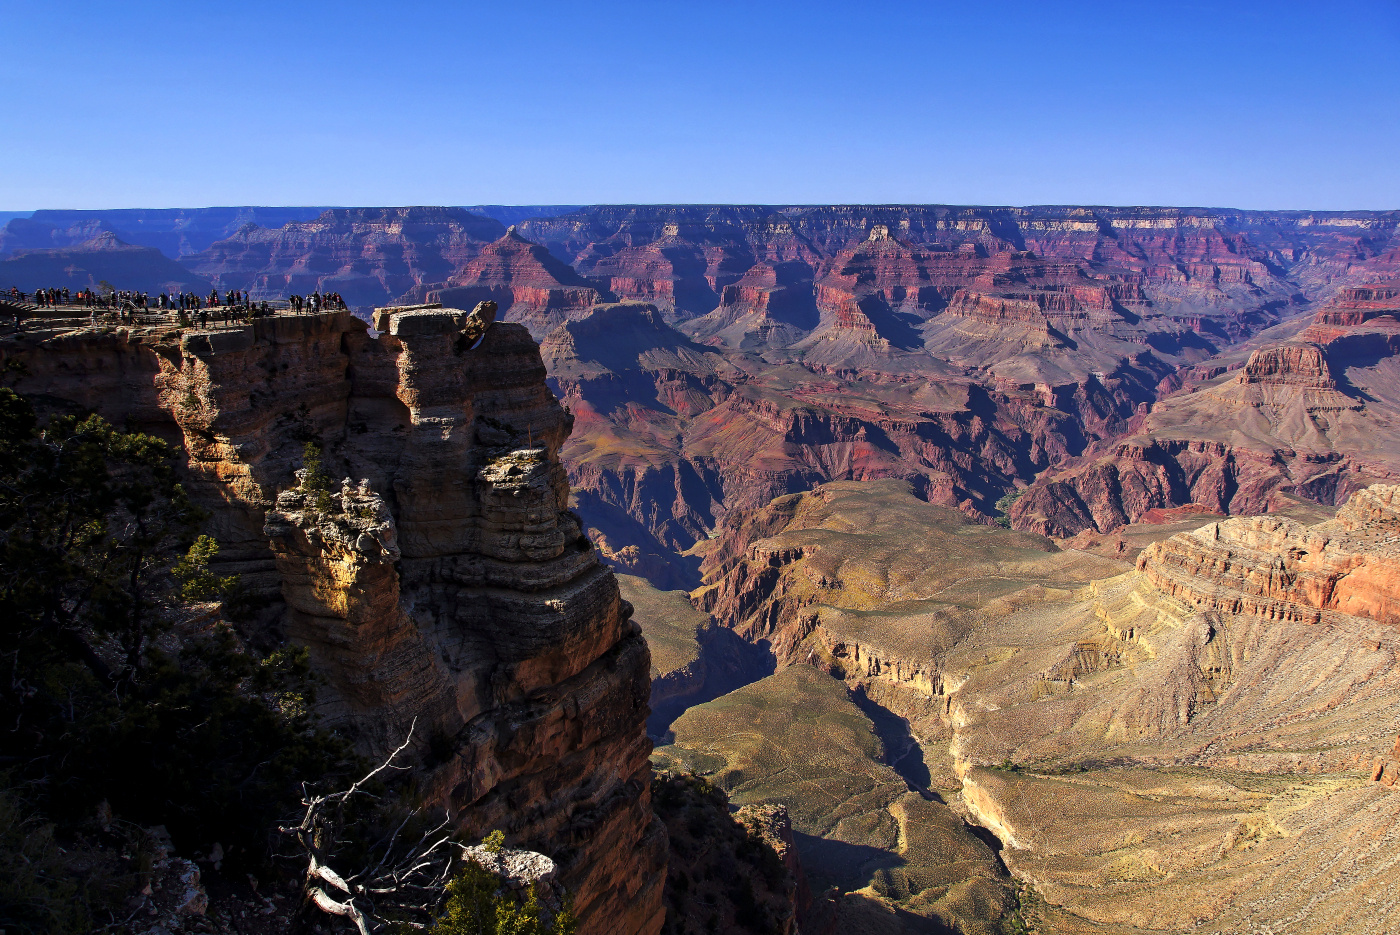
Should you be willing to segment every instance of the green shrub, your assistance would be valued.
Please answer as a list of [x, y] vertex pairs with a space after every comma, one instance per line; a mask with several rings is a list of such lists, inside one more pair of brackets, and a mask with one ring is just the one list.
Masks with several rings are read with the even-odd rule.
[[180, 595], [183, 600], [190, 602], [208, 601], [232, 593], [238, 582], [237, 576], [217, 576], [208, 570], [208, 565], [218, 553], [219, 547], [216, 540], [206, 535], [200, 535], [173, 567], [172, 574], [180, 584]]
[[324, 471], [322, 464], [323, 449], [313, 441], [307, 441], [304, 446], [303, 453], [303, 468], [306, 472], [303, 476], [301, 483], [301, 489], [308, 492], [330, 492], [331, 477]]
[[462, 871], [448, 883], [445, 909], [427, 930], [431, 935], [573, 935], [578, 923], [568, 907], [552, 918], [540, 903], [532, 887], [525, 901], [519, 902], [502, 889], [499, 878], [475, 861], [469, 861]]
[[1009, 514], [1013, 506], [1025, 492], [1024, 488], [1010, 490], [998, 500], [995, 506], [998, 514], [996, 521], [997, 525], [1007, 529], [1011, 528], [1010, 518]]

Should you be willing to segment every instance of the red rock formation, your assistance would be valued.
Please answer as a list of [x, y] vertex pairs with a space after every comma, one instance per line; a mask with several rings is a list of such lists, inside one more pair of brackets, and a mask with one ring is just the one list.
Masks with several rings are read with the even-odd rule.
[[[547, 339], [544, 350], [554, 386], [578, 418], [578, 428], [565, 453], [581, 511], [617, 552], [621, 545], [638, 546], [643, 555], [663, 556], [702, 541], [726, 510], [760, 506], [775, 496], [832, 479], [908, 478], [929, 500], [975, 513], [989, 508], [1001, 492], [991, 477], [1029, 477], [1034, 464], [1070, 456], [1065, 444], [1081, 429], [1070, 427], [1075, 407], [1090, 411], [1103, 400], [1049, 391], [1054, 408], [1032, 387], [990, 394], [964, 376], [926, 387], [914, 376], [832, 376], [797, 370], [769, 373], [714, 349], [690, 344], [653, 315], [624, 305], [599, 307], [589, 318], [568, 324]], [[694, 581], [670, 576], [653, 582], [664, 587], [687, 587]], [[639, 565], [623, 563], [623, 569], [642, 574]]]
[[740, 280], [723, 287], [718, 309], [685, 325], [685, 332], [712, 344], [740, 348], [785, 346], [793, 343], [817, 325], [818, 315], [811, 284], [812, 268], [801, 261], [774, 263], [760, 262], [751, 267]]
[[1341, 290], [1294, 342], [1255, 349], [1235, 378], [1220, 381], [1226, 367], [1209, 368], [1199, 376], [1215, 384], [1191, 386], [1189, 391], [1161, 403], [1139, 423], [1138, 435], [1050, 473], [1021, 497], [1012, 514], [1016, 527], [1064, 537], [1088, 529], [1106, 532], [1142, 518], [1149, 510], [1195, 503], [1226, 514], [1266, 511], [1272, 492], [1285, 491], [1331, 505], [1371, 482], [1400, 472], [1400, 452], [1386, 427], [1391, 417], [1386, 375], [1371, 368], [1400, 351], [1400, 287], [1383, 284]]
[[675, 223], [662, 224], [659, 237], [647, 243], [629, 242], [619, 237], [591, 245], [577, 256], [574, 264], [584, 273], [608, 283], [608, 289], [620, 299], [654, 304], [673, 321], [708, 313], [718, 305], [718, 290], [735, 281], [752, 265], [754, 258], [747, 245], [706, 242], [712, 240], [704, 229]]
[[478, 301], [496, 301], [504, 318], [525, 324], [537, 339], [542, 338], [561, 323], [579, 316], [584, 310], [604, 300], [599, 291], [570, 267], [552, 256], [544, 248], [525, 240], [512, 227], [504, 236], [487, 246], [441, 287], [425, 289], [426, 301], [458, 307], [473, 307]]
[[[597, 296], [556, 257], [626, 297], [651, 300], [664, 319], [727, 353], [659, 366], [607, 367], [573, 392], [582, 427], [568, 455], [577, 489], [611, 515], [590, 520], [614, 555], [637, 546], [637, 562], [659, 569], [671, 546], [704, 534], [728, 505], [760, 503], [771, 494], [838, 477], [923, 474], [937, 499], [987, 516], [1000, 494], [1047, 471], [1100, 473], [1080, 494], [1061, 489], [1042, 509], [1081, 517], [1052, 528], [1071, 530], [1181, 503], [1197, 487], [1213, 510], [1223, 501], [1251, 509], [1271, 483], [1328, 501], [1385, 472], [1383, 452], [1354, 454], [1349, 433], [1369, 422], [1337, 414], [1364, 401], [1348, 388], [1347, 364], [1392, 354], [1386, 316], [1370, 314], [1370, 330], [1304, 337], [1325, 346], [1337, 387], [1253, 384], [1221, 400], [1200, 394], [1190, 412], [1147, 411], [1167, 394], [1219, 390], [1207, 384], [1240, 360], [1211, 358], [1312, 298], [1354, 285], [1364, 269], [1385, 270], [1395, 247], [1397, 215], [1389, 213], [1240, 212], [1169, 208], [603, 206], [523, 222], [519, 233], [549, 251], [509, 238], [469, 265], [478, 243], [439, 248], [439, 228], [425, 221], [424, 236], [368, 226], [331, 250], [344, 224], [310, 235], [291, 224], [278, 263], [316, 268], [349, 261], [340, 253], [360, 242], [376, 267], [396, 244], [417, 264], [402, 281], [415, 298], [426, 297], [427, 284], [450, 281], [518, 306], [505, 314], [529, 322], [537, 337], [564, 320], [580, 318]], [[1119, 474], [1069, 462], [1073, 457], [1106, 458], [1117, 441], [1145, 454], [1124, 484], [1129, 503], [1076, 506], [1074, 498], [1114, 497]], [[990, 425], [1004, 439], [990, 448], [938, 441], [940, 432], [964, 438]], [[1184, 441], [1192, 459], [1218, 449], [1209, 466], [1167, 465]], [[1223, 430], [1202, 435], [1176, 430], [1189, 419]], [[802, 428], [794, 434], [779, 425], [790, 412]], [[252, 256], [228, 240], [229, 257]], [[1281, 430], [1260, 427], [1281, 412]], [[607, 460], [582, 454], [607, 449]]]
[[1332, 301], [1318, 312], [1314, 319], [1316, 325], [1357, 326], [1382, 317], [1395, 319], [1400, 312], [1400, 283], [1379, 283], [1365, 286], [1347, 287], [1338, 290]]
[[833, 258], [829, 275], [823, 279], [819, 287], [818, 305], [829, 308], [855, 304], [861, 297], [876, 296], [888, 308], [935, 310], [943, 305], [943, 297], [934, 289], [926, 265], [931, 261], [927, 253], [916, 249], [894, 237], [886, 225], [874, 223], [866, 239], [849, 246]]
[[1313, 624], [1322, 622], [1330, 612], [1359, 616], [1400, 628], [1400, 597], [1394, 586], [1400, 579], [1400, 552], [1391, 541], [1400, 527], [1400, 488], [1378, 485], [1356, 492], [1339, 511], [1335, 522], [1310, 528], [1288, 519], [1265, 516], [1212, 523], [1190, 534], [1179, 535], [1149, 547], [1138, 557], [1137, 570], [1163, 593], [1202, 610]]

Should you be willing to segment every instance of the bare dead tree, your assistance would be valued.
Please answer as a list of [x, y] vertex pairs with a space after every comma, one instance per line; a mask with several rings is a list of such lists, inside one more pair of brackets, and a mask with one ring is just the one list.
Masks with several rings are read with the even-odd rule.
[[389, 769], [406, 770], [411, 767], [394, 765], [394, 760], [409, 747], [416, 719], [403, 743], [382, 763], [346, 790], [325, 795], [311, 795], [303, 783], [303, 814], [298, 825], [279, 827], [279, 831], [295, 838], [307, 857], [302, 904], [293, 925], [298, 930], [306, 930], [315, 910], [350, 920], [361, 935], [374, 935], [397, 925], [425, 929], [442, 905], [456, 855], [451, 844], [451, 816], [444, 810], [443, 820], [425, 831], [404, 834], [409, 827], [424, 816], [422, 810], [412, 809], [395, 828], [370, 847], [369, 863], [350, 872], [339, 872], [331, 866], [348, 826], [347, 805], [356, 797], [378, 798], [364, 788], [379, 774]]

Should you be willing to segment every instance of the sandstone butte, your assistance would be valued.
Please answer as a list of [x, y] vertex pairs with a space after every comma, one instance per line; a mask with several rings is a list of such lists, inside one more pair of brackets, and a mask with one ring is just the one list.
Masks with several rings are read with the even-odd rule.
[[[1065, 933], [1391, 932], [1400, 916], [1392, 869], [1400, 838], [1400, 717], [1400, 486], [1374, 485], [1352, 494], [1333, 519], [1308, 525], [1281, 515], [1221, 519], [1149, 544], [1132, 564], [1057, 547], [1037, 535], [978, 526], [957, 513], [919, 501], [895, 481], [826, 484], [731, 520], [709, 548], [697, 603], [746, 637], [772, 646], [780, 671], [741, 691], [693, 707], [672, 724], [673, 741], [655, 754], [663, 763], [707, 773], [741, 803], [784, 795], [797, 828], [903, 855], [897, 864], [872, 857], [854, 869], [812, 842], [801, 857], [814, 882], [841, 881], [847, 894], [835, 909], [856, 918], [853, 899], [972, 932], [998, 918], [996, 887], [1020, 881], [1019, 916], [1038, 931]], [[845, 780], [822, 771], [837, 752], [812, 755], [797, 722], [817, 718], [832, 737], [864, 714], [879, 743]], [[937, 815], [950, 809], [998, 835], [1004, 869], [978, 862], [975, 839]], [[821, 685], [788, 672], [823, 670], [860, 704], [860, 710]], [[952, 880], [983, 881], [976, 910]], [[775, 721], [785, 694], [799, 698], [805, 710]]]
[[[173, 440], [187, 453], [186, 477], [191, 495], [209, 511], [225, 567], [272, 604], [248, 640], [305, 644], [327, 685], [320, 712], [369, 755], [381, 756], [413, 732], [417, 787], [428, 802], [448, 807], [465, 835], [502, 829], [511, 844], [544, 852], [555, 860], [587, 933], [656, 933], [662, 925], [667, 833], [651, 810], [647, 734], [650, 654], [626, 603], [567, 505], [568, 484], [558, 455], [573, 422], [547, 387], [538, 347], [520, 324], [496, 324], [473, 351], [462, 340], [465, 311], [423, 308], [381, 315], [377, 337], [351, 313], [275, 317], [228, 330], [118, 329], [26, 333], [3, 340], [3, 356], [29, 368], [17, 388], [55, 407], [82, 407]], [[310, 439], [324, 445], [326, 469], [337, 478], [327, 513], [294, 488], [303, 446]]]

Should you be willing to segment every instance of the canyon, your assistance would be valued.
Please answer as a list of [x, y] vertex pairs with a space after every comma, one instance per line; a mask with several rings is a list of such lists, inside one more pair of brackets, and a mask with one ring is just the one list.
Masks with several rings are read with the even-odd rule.
[[1125, 438], [1102, 444], [1030, 487], [1011, 511], [1015, 526], [1065, 537], [1087, 530], [1105, 532], [1136, 520], [1150, 509], [1194, 505], [1227, 514], [1264, 512], [1275, 493], [1294, 494], [1320, 503], [1339, 504], [1351, 492], [1376, 481], [1396, 478], [1400, 456], [1392, 426], [1397, 414], [1394, 391], [1395, 353], [1400, 347], [1400, 290], [1388, 284], [1341, 288], [1314, 315], [1281, 328], [1263, 346], [1239, 348], [1198, 375], [1206, 377], [1154, 406]]
[[[1388, 282], [1400, 274], [1395, 212], [1269, 212], [1182, 208], [881, 206], [675, 206], [490, 208], [210, 209], [162, 217], [46, 212], [10, 221], [1, 250], [61, 241], [70, 267], [98, 245], [76, 239], [106, 229], [106, 249], [143, 231], [223, 230], [219, 240], [181, 241], [173, 258], [197, 281], [263, 298], [334, 290], [367, 320], [373, 305], [435, 302], [466, 307], [489, 298], [543, 344], [552, 386], [583, 425], [563, 453], [578, 504], [609, 562], [665, 588], [696, 586], [695, 562], [677, 557], [712, 531], [725, 513], [832, 480], [899, 476], [914, 483], [921, 497], [991, 522], [1005, 494], [1031, 487], [1010, 516], [1015, 526], [1062, 536], [1113, 530], [1152, 509], [1197, 505], [1227, 512], [1257, 512], [1275, 490], [1334, 505], [1356, 486], [1391, 476], [1393, 453], [1378, 449], [1349, 454], [1353, 439], [1388, 421]], [[1284, 371], [1253, 377], [1247, 353], [1297, 341], [1324, 347], [1331, 386], [1306, 388]], [[1198, 431], [1210, 406], [1230, 414], [1208, 434]], [[1291, 356], [1283, 366], [1318, 366]]]
[[[174, 440], [189, 454], [189, 487], [213, 515], [224, 561], [268, 602], [251, 640], [306, 644], [332, 686], [321, 714], [371, 752], [390, 749], [413, 724], [424, 790], [457, 809], [465, 833], [505, 828], [512, 842], [551, 854], [582, 903], [586, 930], [658, 931], [668, 836], [649, 808], [650, 770], [703, 778], [746, 810], [786, 809], [767, 834], [794, 872], [769, 875], [757, 899], [784, 932], [1106, 933], [1385, 930], [1400, 912], [1386, 884], [1395, 843], [1397, 574], [1400, 383], [1400, 212], [1258, 212], [1192, 208], [680, 205], [531, 209], [352, 208], [250, 220], [165, 259], [204, 282], [261, 296], [338, 290], [356, 314], [276, 318], [223, 332], [118, 329], [10, 335], [5, 353], [28, 366], [19, 386], [59, 407], [92, 409]], [[305, 490], [296, 471], [306, 441], [319, 443], [335, 483], [325, 496]], [[10, 263], [52, 250], [97, 252], [75, 223], [41, 250], [12, 238]], [[672, 813], [664, 822], [717, 869], [741, 838], [709, 847]], [[501, 320], [471, 349], [466, 308], [494, 302]], [[693, 817], [718, 809], [703, 794], [682, 808]], [[673, 918], [670, 932], [701, 931], [702, 918]], [[742, 931], [731, 905], [715, 924]]]
[[[1333, 518], [1310, 524], [1280, 514], [1220, 519], [1156, 539], [1129, 562], [1066, 548], [1035, 534], [986, 527], [914, 497], [907, 484], [836, 482], [777, 499], [713, 540], [696, 604], [774, 651], [779, 671], [736, 692], [693, 707], [677, 720], [656, 761], [709, 776], [739, 802], [788, 801], [806, 873], [816, 882], [837, 884], [846, 915], [922, 919], [962, 931], [1013, 931], [1011, 918], [1044, 932], [1390, 931], [1400, 911], [1390, 883], [1400, 802], [1394, 795], [1400, 570], [1400, 487], [1376, 484], [1352, 494]], [[994, 832], [1000, 850], [988, 852], [977, 828]]]

